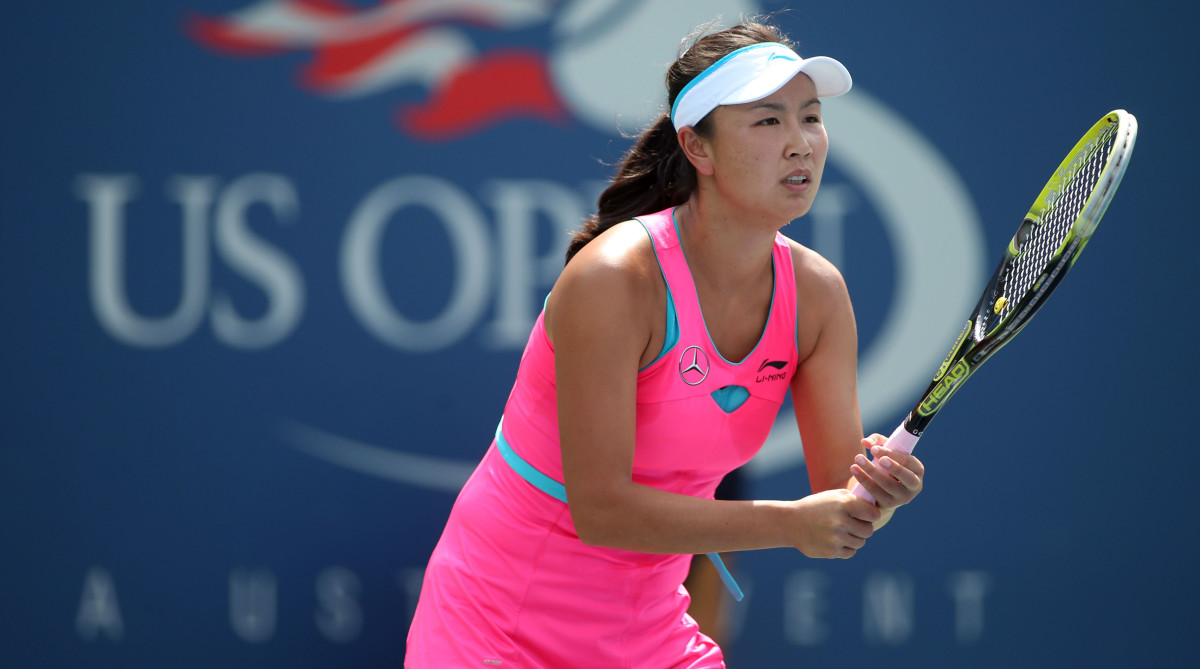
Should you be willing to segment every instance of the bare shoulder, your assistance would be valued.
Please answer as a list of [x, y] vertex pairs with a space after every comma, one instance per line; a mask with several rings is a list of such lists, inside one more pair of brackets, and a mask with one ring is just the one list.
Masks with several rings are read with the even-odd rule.
[[[554, 288], [551, 300], [555, 299], [554, 293], [566, 294], [574, 298], [585, 297], [595, 291], [601, 292], [618, 291], [625, 289], [641, 289], [658, 281], [660, 274], [650, 237], [639, 222], [631, 220], [613, 226], [584, 246], [566, 266]], [[585, 291], [583, 295], [574, 294], [581, 290]]]
[[642, 324], [650, 325], [658, 303], [665, 304], [665, 289], [650, 237], [640, 223], [631, 220], [617, 224], [585, 245], [566, 266], [552, 290], [547, 303], [546, 317], [547, 333], [554, 342], [554, 332], [565, 319], [589, 324], [599, 334], [618, 323], [640, 330]]
[[848, 293], [843, 276], [836, 266], [815, 251], [789, 239], [799, 300], [804, 299], [821, 303], [829, 302], [840, 304], [848, 300]]
[[856, 337], [853, 310], [845, 280], [836, 266], [816, 252], [792, 240], [788, 240], [791, 248], [796, 285], [797, 305], [797, 339], [802, 359], [812, 352], [823, 333], [837, 332], [838, 336]]

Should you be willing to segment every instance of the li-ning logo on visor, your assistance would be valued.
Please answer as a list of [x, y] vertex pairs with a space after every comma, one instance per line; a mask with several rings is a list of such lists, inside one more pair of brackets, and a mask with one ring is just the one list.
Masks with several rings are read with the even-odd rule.
[[682, 352], [679, 364], [679, 370], [682, 380], [689, 385], [696, 386], [703, 382], [709, 372], [709, 361], [706, 353], [699, 346], [690, 346]]

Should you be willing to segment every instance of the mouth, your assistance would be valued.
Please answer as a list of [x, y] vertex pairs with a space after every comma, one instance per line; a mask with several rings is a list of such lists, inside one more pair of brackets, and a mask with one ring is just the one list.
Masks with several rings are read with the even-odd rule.
[[807, 171], [802, 171], [798, 170], [790, 174], [781, 181], [786, 186], [794, 188], [806, 188], [811, 181], [810, 176]]

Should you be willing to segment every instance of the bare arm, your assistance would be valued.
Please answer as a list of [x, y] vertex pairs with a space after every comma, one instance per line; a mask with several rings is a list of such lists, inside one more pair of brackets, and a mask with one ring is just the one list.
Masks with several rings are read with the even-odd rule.
[[799, 312], [797, 337], [801, 360], [790, 387], [797, 422], [804, 446], [806, 466], [813, 492], [847, 487], [852, 483], [851, 470], [855, 457], [863, 452], [863, 434], [857, 394], [857, 331], [851, 302], [843, 279], [833, 266], [810, 250], [794, 247], [793, 256], [797, 277], [797, 299]]
[[[882, 448], [887, 438], [876, 434], [864, 440], [857, 396], [857, 335], [852, 306], [842, 277], [832, 266], [809, 251], [797, 247], [792, 254], [797, 267], [798, 302], [806, 309], [798, 326], [798, 340], [803, 358], [791, 386], [794, 408], [805, 451], [806, 464], [813, 492], [851, 487], [859, 480], [875, 496], [882, 514], [875, 524], [876, 529], [889, 522], [896, 507], [910, 501], [920, 491], [924, 469], [916, 457]], [[868, 461], [863, 453], [870, 448], [886, 471]]]
[[560, 433], [565, 483], [572, 517], [580, 537], [585, 543], [642, 552], [683, 554], [793, 546], [816, 557], [846, 557], [870, 534], [870, 524], [879, 518], [879, 510], [843, 491], [845, 497], [830, 496], [793, 501], [717, 501], [676, 494], [636, 483], [631, 479], [634, 454], [637, 369], [662, 338], [653, 328], [665, 309], [665, 290], [653, 256], [642, 230], [616, 229], [589, 244], [565, 269], [547, 304], [547, 331], [554, 344]]

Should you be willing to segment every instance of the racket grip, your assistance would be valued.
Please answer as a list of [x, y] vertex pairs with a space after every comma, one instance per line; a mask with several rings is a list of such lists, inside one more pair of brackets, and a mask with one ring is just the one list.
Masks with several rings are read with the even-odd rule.
[[[914, 449], [920, 437], [914, 435], [906, 429], [904, 421], [896, 428], [885, 444], [887, 448], [910, 454]], [[869, 502], [874, 503], [875, 499], [859, 482], [851, 491], [856, 495]]]

